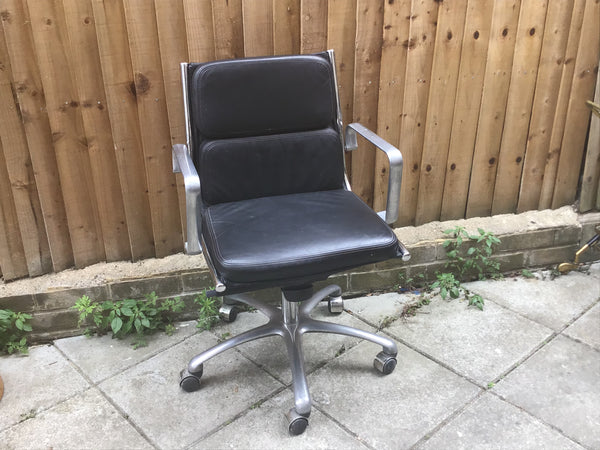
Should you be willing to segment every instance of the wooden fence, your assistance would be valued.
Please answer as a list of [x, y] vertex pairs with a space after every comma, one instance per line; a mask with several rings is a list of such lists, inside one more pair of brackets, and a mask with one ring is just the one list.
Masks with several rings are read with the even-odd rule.
[[[5, 280], [108, 261], [163, 256], [182, 250], [182, 182], [171, 173], [171, 144], [184, 142], [184, 125], [178, 63], [258, 55], [308, 53], [333, 48], [336, 52], [344, 121], [360, 121], [400, 147], [405, 159], [400, 224], [420, 224], [428, 221], [562, 206], [575, 201], [589, 119], [585, 101], [593, 97], [600, 49], [600, 2], [596, 0], [113, 0], [0, 0], [0, 269]], [[384, 160], [371, 148], [351, 154], [352, 189], [376, 208], [382, 208], [387, 184]]]

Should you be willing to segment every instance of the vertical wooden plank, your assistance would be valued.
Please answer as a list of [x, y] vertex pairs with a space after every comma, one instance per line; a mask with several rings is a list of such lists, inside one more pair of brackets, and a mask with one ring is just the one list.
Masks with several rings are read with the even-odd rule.
[[4, 157], [4, 149], [0, 142], [0, 265], [2, 276], [6, 281], [21, 277], [28, 276], [28, 269], [15, 206], [12, 195], [12, 191]]
[[506, 110], [507, 99], [510, 81], [520, 5], [520, 0], [496, 0], [494, 7], [491, 31], [479, 119], [477, 136], [475, 146], [466, 215], [468, 217], [489, 215], [491, 211], [498, 157]]
[[[356, 15], [356, 0], [329, 0], [328, 3], [327, 46], [335, 51], [336, 68], [340, 106], [344, 126], [351, 122], [353, 117], [354, 68], [355, 60]], [[345, 157], [347, 174], [351, 177], [352, 153], [347, 153]]]
[[300, 53], [300, 0], [273, 0], [273, 30], [274, 54], [279, 55], [288, 55]]
[[445, 220], [463, 218], [465, 215], [468, 193], [481, 101], [493, 10], [493, 0], [469, 0], [468, 5], [461, 55], [451, 134], [447, 161], [442, 204], [440, 219]]
[[211, 0], [184, 0], [184, 10], [189, 59], [193, 62], [201, 62], [210, 61], [215, 59], [215, 47]]
[[411, 21], [408, 42], [407, 40], [408, 51], [405, 80], [403, 111], [401, 118], [400, 144], [399, 148], [403, 155], [404, 165], [398, 225], [406, 225], [414, 223], [416, 213], [424, 136], [431, 71], [438, 13], [438, 2], [431, 0], [413, 0], [410, 17]]
[[89, 180], [93, 178], [80, 108], [70, 68], [68, 55], [69, 51], [62, 7], [56, 0], [50, 0], [46, 2], [28, 2], [35, 51], [42, 76], [47, 111], [50, 123], [67, 217], [75, 264], [79, 268], [105, 259], [105, 255], [94, 186]]
[[507, 113], [502, 136], [492, 206], [492, 214], [502, 214], [516, 211], [518, 196], [525, 153], [539, 63], [547, 8], [547, 0], [522, 0], [510, 84], [506, 109]]
[[525, 155], [517, 208], [517, 213], [537, 208], [539, 200], [545, 163], [551, 136], [553, 118], [555, 113], [568, 35], [574, 4], [573, 0], [567, 0], [558, 2], [550, 2], [548, 6], [538, 72]]
[[124, 2], [134, 79], [140, 129], [142, 139], [146, 176], [148, 189], [156, 256], [161, 257], [182, 251], [183, 245], [175, 177], [170, 168], [172, 163], [171, 150], [171, 143], [164, 85], [162, 74], [155, 9], [154, 4], [143, 0], [128, 0]]
[[301, 33], [301, 53], [308, 54], [323, 51], [327, 49], [327, 32], [328, 10], [328, 5], [327, 1], [319, 0], [301, 0], [301, 7], [300, 5], [301, 17], [300, 29]]
[[420, 224], [440, 219], [446, 169], [450, 140], [460, 62], [461, 51], [467, 6], [466, 2], [443, 2], [439, 8], [437, 29], [432, 66], [431, 80], [428, 100], [423, 149], [415, 223]]
[[98, 209], [106, 259], [112, 261], [131, 259], [131, 251], [114, 148], [106, 103], [92, 8], [89, 0], [63, 0], [69, 43], [69, 56], [77, 82], [77, 89], [88, 149], [93, 184], [95, 188], [95, 199]]
[[243, 14], [244, 49], [246, 57], [259, 56], [266, 56], [274, 54], [273, 30], [273, 4], [272, 0], [243, 0], [242, 8]]
[[[596, 196], [600, 187], [600, 116], [592, 114], [590, 126], [582, 182], [579, 211], [584, 212], [592, 210], [599, 200]], [[593, 102], [600, 105], [600, 71], [598, 71], [594, 98]]]
[[[242, 0], [230, 0], [226, 2], [219, 0], [212, 0], [212, 7], [215, 48], [215, 55], [216, 59], [225, 59], [240, 58], [244, 56], [243, 24], [242, 21]], [[164, 1], [165, 8], [172, 3], [168, 1]]]
[[538, 209], [545, 209], [550, 208], [551, 204], [563, 135], [571, 88], [583, 20], [583, 16], [587, 0], [575, 0], [570, 25], [565, 53], [563, 61], [561, 65], [561, 76], [560, 85], [556, 101], [556, 107], [553, 120], [549, 145], [546, 156], [538, 205]]
[[[187, 44], [183, 4], [181, 0], [174, 1], [170, 0], [155, 0], [155, 8], [161, 59], [162, 73], [164, 81], [167, 108], [171, 139], [171, 144], [182, 143], [186, 141], [182, 86], [180, 70], [180, 63], [188, 61]], [[185, 188], [182, 175], [176, 175], [176, 180], [179, 205], [181, 228], [185, 234], [186, 227]]]
[[[381, 61], [381, 52], [383, 17], [383, 1], [357, 0], [357, 17], [354, 82], [353, 120], [372, 130], [376, 130], [377, 124], [377, 108], [379, 85], [379, 73]], [[374, 190], [375, 148], [370, 145], [361, 145], [357, 151], [352, 152], [352, 189], [367, 205], [372, 205]]]
[[4, 158], [20, 231], [23, 241], [23, 248], [29, 276], [37, 276], [52, 270], [52, 264], [50, 252], [30, 156], [22, 121], [20, 116], [19, 106], [16, 102], [17, 98], [14, 94], [12, 84], [11, 67], [3, 33], [0, 28], [0, 144], [4, 150]]
[[599, 66], [600, 42], [600, 2], [587, 0], [585, 9], [577, 58], [568, 109], [552, 202], [552, 208], [557, 208], [564, 205], [571, 204], [575, 199], [583, 156], [590, 115], [590, 109], [586, 104], [586, 100], [592, 100]]
[[[411, 0], [385, 2], [384, 9], [383, 35], [379, 91], [377, 133], [393, 145], [398, 146], [400, 139], [400, 116], [402, 109], [406, 69], [406, 64], [410, 18]], [[373, 208], [377, 211], [385, 209], [387, 199], [388, 169], [389, 163], [386, 155], [376, 151], [374, 182], [374, 193]]]
[[127, 33], [122, 2], [118, 0], [93, 0], [92, 4], [107, 104], [124, 204], [131, 247], [132, 258], [135, 260], [155, 256], [149, 203], [140, 132], [138, 122], [137, 108]]
[[43, 216], [36, 219], [44, 222], [51, 256], [53, 269], [58, 272], [73, 265], [73, 255], [55, 154], [53, 150], [52, 133], [46, 112], [42, 85], [34, 51], [30, 28], [30, 22], [24, 3], [19, 0], [4, 0], [1, 17], [8, 54], [11, 61], [12, 78], [15, 88], [20, 114], [31, 159]]

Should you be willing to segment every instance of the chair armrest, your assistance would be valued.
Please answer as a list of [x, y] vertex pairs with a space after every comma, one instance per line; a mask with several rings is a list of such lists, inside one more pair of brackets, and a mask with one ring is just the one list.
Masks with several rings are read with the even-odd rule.
[[200, 180], [186, 145], [180, 144], [175, 144], [172, 149], [173, 161], [173, 173], [182, 173], [184, 180], [186, 206], [187, 234], [184, 249], [187, 254], [198, 254], [202, 252], [199, 237], [199, 230], [197, 204], [200, 193]]
[[386, 205], [386, 210], [377, 213], [389, 224], [393, 224], [398, 218], [399, 208], [400, 192], [402, 176], [403, 160], [401, 152], [395, 147], [373, 132], [358, 123], [351, 123], [346, 127], [345, 134], [345, 151], [351, 151], [358, 148], [357, 137], [357, 133], [362, 136], [378, 148], [386, 153], [389, 161], [389, 172], [388, 189]]

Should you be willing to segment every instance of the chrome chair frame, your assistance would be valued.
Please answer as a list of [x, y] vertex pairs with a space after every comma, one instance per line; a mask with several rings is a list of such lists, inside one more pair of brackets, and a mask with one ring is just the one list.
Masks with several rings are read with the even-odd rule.
[[[384, 336], [343, 325], [316, 320], [310, 317], [310, 313], [322, 300], [327, 300], [330, 312], [336, 313], [343, 312], [342, 291], [339, 286], [331, 285], [303, 298], [301, 302], [296, 298], [292, 301], [286, 297], [286, 291], [282, 290], [281, 308], [277, 308], [259, 301], [245, 294], [228, 295], [224, 300], [224, 308], [221, 312], [223, 317], [231, 321], [235, 319], [233, 303], [241, 303], [257, 309], [269, 319], [267, 323], [222, 342], [192, 358], [187, 368], [182, 371], [181, 386], [186, 392], [199, 389], [204, 363], [220, 353], [250, 341], [270, 336], [279, 336], [285, 341], [290, 363], [294, 396], [294, 407], [287, 413], [290, 434], [301, 434], [307, 426], [311, 408], [311, 399], [305, 374], [302, 336], [306, 333], [330, 333], [351, 336], [370, 341], [382, 346], [382, 351], [374, 358], [374, 367], [383, 374], [390, 374], [396, 366], [397, 345], [392, 340]], [[205, 246], [199, 229], [197, 205], [201, 190], [201, 183], [190, 152], [192, 135], [188, 104], [187, 63], [181, 63], [181, 69], [185, 111], [187, 143], [173, 145], [173, 171], [183, 174], [186, 198], [187, 233], [184, 251], [189, 254], [202, 253]], [[358, 146], [357, 134], [361, 136], [387, 155], [389, 162], [389, 178], [386, 210], [376, 213], [391, 225], [398, 217], [403, 160], [399, 150], [374, 133], [358, 123], [351, 123], [342, 134], [343, 129], [333, 50], [329, 50], [336, 88], [335, 93], [337, 100], [337, 123], [342, 144], [342, 152], [355, 150]], [[224, 282], [220, 280], [208, 253], [204, 252], [206, 261], [215, 284], [215, 291], [220, 294], [226, 290]], [[406, 261], [411, 258], [409, 252], [401, 243], [402, 260]], [[347, 177], [345, 177], [345, 189], [351, 190]]]

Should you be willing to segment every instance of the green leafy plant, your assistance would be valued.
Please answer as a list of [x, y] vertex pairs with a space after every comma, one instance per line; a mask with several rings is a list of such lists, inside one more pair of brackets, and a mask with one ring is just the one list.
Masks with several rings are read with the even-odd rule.
[[[475, 276], [479, 279], [493, 278], [497, 278], [501, 276], [499, 263], [491, 258], [495, 248], [501, 241], [491, 232], [478, 228], [478, 234], [469, 234], [467, 230], [461, 226], [457, 226], [452, 229], [445, 230], [444, 233], [450, 235], [451, 239], [444, 241], [443, 245], [446, 250], [446, 254], [449, 260], [445, 267], [458, 275], [459, 279], [463, 280], [468, 277]], [[462, 248], [464, 243], [473, 243], [465, 249]]]
[[220, 321], [219, 314], [220, 301], [215, 297], [208, 297], [205, 289], [202, 293], [195, 297], [194, 302], [198, 307], [198, 311], [197, 328], [204, 330], [209, 330]]
[[432, 289], [439, 289], [440, 296], [445, 300], [449, 297], [451, 299], [458, 299], [463, 295], [469, 306], [474, 306], [483, 311], [484, 299], [478, 294], [474, 294], [464, 287], [459, 280], [455, 278], [454, 274], [450, 273], [438, 273], [436, 281], [431, 284]]
[[127, 299], [119, 301], [107, 301], [100, 303], [94, 302], [87, 296], [82, 296], [72, 308], [79, 311], [79, 326], [87, 325], [85, 332], [88, 336], [95, 332], [100, 335], [111, 331], [114, 338], [120, 339], [130, 335], [134, 335], [134, 348], [146, 345], [146, 336], [158, 330], [163, 330], [169, 335], [173, 333], [175, 329], [172, 323], [173, 314], [183, 311], [184, 303], [178, 298], [159, 301], [157, 295], [153, 292], [142, 299]]
[[24, 354], [28, 354], [28, 347], [26, 334], [33, 331], [29, 320], [33, 317], [29, 314], [17, 312], [7, 309], [5, 310], [0, 310], [0, 353], [6, 353], [11, 354], [17, 352]]
[[440, 296], [445, 300], [448, 296], [453, 299], [456, 299], [460, 297], [462, 289], [460, 281], [456, 279], [454, 273], [437, 273], [437, 280], [430, 285], [434, 289], [439, 289]]

